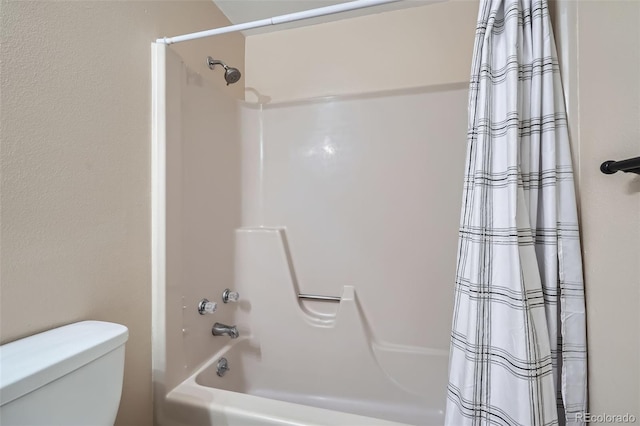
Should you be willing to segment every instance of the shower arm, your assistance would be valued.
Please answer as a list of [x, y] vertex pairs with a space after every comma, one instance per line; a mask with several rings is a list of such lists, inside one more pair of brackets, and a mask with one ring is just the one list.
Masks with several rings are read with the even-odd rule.
[[156, 40], [157, 43], [166, 44], [166, 45], [234, 32], [297, 21], [317, 17], [354, 10], [397, 2], [402, 0], [356, 0], [350, 2], [282, 15], [270, 18], [218, 28], [178, 36], [161, 38]]
[[209, 68], [213, 70], [215, 66], [215, 65], [219, 65], [223, 67], [224, 69], [228, 69], [228, 67], [223, 61], [219, 60], [213, 59], [209, 57], [207, 61], [208, 63]]

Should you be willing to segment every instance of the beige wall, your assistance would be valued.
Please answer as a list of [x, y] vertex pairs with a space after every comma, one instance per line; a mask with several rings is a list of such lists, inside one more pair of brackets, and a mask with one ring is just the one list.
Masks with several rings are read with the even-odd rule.
[[[150, 43], [159, 36], [172, 35], [228, 24], [226, 20], [210, 1], [146, 2], [46, 2], [2, 0], [1, 8], [1, 151], [1, 290], [0, 338], [3, 343], [56, 326], [88, 318], [121, 323], [129, 327], [124, 390], [117, 423], [121, 425], [151, 425], [150, 182]], [[206, 55], [219, 56], [242, 69], [244, 61], [243, 35], [235, 35], [177, 45], [175, 49], [194, 68], [224, 88], [222, 76], [211, 73], [204, 65]], [[241, 84], [227, 88], [237, 96], [242, 94]]]
[[595, 414], [619, 414], [630, 413], [640, 418], [640, 249], [640, 177], [630, 174], [603, 175], [598, 166], [605, 160], [640, 156], [640, 15], [640, 1], [596, 1], [578, 2], [562, 0], [555, 3], [556, 30], [564, 73], [571, 77], [566, 81], [574, 155], [578, 160], [577, 167], [579, 186], [584, 264], [588, 315], [590, 411]]
[[468, 81], [477, 12], [477, 1], [450, 1], [389, 12], [247, 37], [246, 44], [246, 101], [256, 101], [256, 92], [275, 102], [331, 95], [352, 94], [464, 82]]

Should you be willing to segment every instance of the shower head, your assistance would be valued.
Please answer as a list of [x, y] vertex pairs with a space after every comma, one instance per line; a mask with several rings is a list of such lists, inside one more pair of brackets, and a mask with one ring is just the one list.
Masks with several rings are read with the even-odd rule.
[[240, 80], [241, 76], [241, 72], [236, 68], [227, 66], [224, 62], [211, 58], [213, 57], [207, 57], [207, 64], [212, 71], [215, 67], [215, 65], [220, 65], [225, 69], [224, 77], [227, 85], [235, 83]]
[[227, 85], [235, 83], [240, 80], [241, 76], [241, 72], [236, 68], [232, 67], [227, 67], [225, 70], [225, 74], [224, 78], [227, 83]]

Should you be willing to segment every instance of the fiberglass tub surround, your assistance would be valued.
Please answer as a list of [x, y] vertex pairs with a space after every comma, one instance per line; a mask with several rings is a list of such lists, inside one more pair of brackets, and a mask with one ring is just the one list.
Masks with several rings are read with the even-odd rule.
[[[248, 324], [240, 323], [252, 332], [250, 339], [233, 346], [222, 355], [228, 360], [231, 370], [220, 379], [216, 373], [214, 364], [196, 375], [196, 383], [206, 386], [227, 389], [268, 398], [402, 422], [426, 424], [424, 420], [438, 417], [437, 410], [425, 404], [434, 394], [415, 377], [429, 377], [442, 383], [443, 374], [438, 373], [446, 370], [447, 352], [415, 347], [386, 345], [376, 342], [353, 286], [343, 286], [335, 315], [315, 312], [307, 307], [307, 302], [298, 298], [299, 288], [290, 259], [284, 229], [256, 228], [237, 230], [237, 278], [244, 297], [253, 302]], [[234, 367], [240, 370], [236, 375]]]
[[[442, 424], [445, 404], [452, 286], [450, 277], [454, 268], [460, 199], [460, 186], [445, 183], [443, 176], [462, 175], [464, 159], [464, 122], [467, 96], [465, 85], [409, 90], [390, 93], [320, 99], [292, 103], [253, 105], [233, 101], [188, 70], [171, 50], [163, 46], [156, 51], [158, 66], [164, 69], [165, 140], [166, 146], [166, 283], [155, 299], [162, 299], [164, 336], [156, 335], [156, 391], [165, 397], [158, 404], [161, 424]], [[215, 322], [238, 327], [239, 339], [211, 335], [211, 328]], [[197, 304], [203, 297], [219, 303], [212, 315], [198, 315]], [[240, 292], [239, 302], [223, 304], [220, 299], [225, 288]], [[298, 299], [300, 293], [336, 297], [339, 302]], [[224, 356], [230, 369], [220, 378], [215, 367]]]

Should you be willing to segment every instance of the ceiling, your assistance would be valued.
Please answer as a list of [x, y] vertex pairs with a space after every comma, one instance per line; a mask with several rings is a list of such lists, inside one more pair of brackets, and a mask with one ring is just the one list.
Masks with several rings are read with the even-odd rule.
[[[233, 24], [243, 23], [275, 16], [348, 2], [344, 0], [213, 0], [217, 6]], [[406, 0], [388, 4], [365, 8], [352, 11], [275, 26], [271, 26], [242, 32], [246, 35], [250, 35], [278, 30], [315, 24], [386, 11], [426, 5], [445, 0]]]

